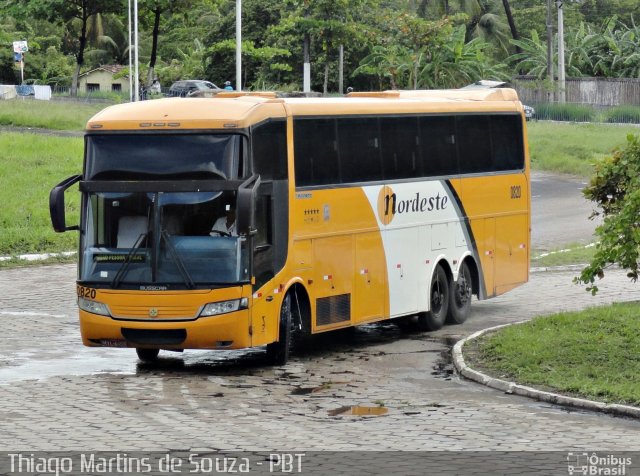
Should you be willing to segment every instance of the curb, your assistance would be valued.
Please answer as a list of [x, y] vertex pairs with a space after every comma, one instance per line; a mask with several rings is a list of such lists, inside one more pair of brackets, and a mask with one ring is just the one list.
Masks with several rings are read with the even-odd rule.
[[529, 321], [521, 321], [489, 328], [476, 332], [456, 343], [452, 351], [453, 364], [460, 375], [468, 379], [508, 394], [518, 395], [545, 402], [584, 410], [595, 411], [620, 416], [640, 418], [640, 407], [618, 404], [611, 404], [557, 394], [540, 390], [513, 382], [494, 378], [473, 369], [466, 365], [462, 352], [462, 348], [466, 342], [473, 340], [487, 333], [496, 331], [505, 327], [523, 323]]
[[28, 261], [41, 261], [45, 260], [49, 258], [58, 257], [66, 257], [73, 256], [78, 253], [74, 251], [69, 251], [67, 252], [52, 253], [32, 254], [25, 254], [13, 256], [0, 256], [0, 261], [9, 261], [13, 259]]
[[543, 267], [531, 267], [529, 271], [533, 274], [533, 273], [556, 272], [566, 272], [564, 271], [581, 272], [588, 264], [574, 264], [572, 265], [566, 265]]

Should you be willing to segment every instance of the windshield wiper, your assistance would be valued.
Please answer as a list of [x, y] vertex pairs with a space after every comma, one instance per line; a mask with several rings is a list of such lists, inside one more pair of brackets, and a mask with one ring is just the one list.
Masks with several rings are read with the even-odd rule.
[[167, 246], [168, 251], [182, 276], [185, 283], [189, 289], [194, 289], [195, 285], [184, 264], [171, 241], [168, 233], [166, 230], [162, 230], [161, 234], [161, 238], [163, 238]]
[[119, 286], [127, 271], [133, 255], [136, 250], [139, 249], [142, 243], [147, 236], [148, 232], [140, 234], [140, 235], [126, 256], [124, 262], [116, 274], [116, 275], [112, 281], [112, 287], [116, 288]]

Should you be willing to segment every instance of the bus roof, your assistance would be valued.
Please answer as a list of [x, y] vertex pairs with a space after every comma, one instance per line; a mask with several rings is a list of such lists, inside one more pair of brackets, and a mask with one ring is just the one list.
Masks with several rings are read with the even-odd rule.
[[91, 118], [86, 126], [88, 130], [191, 129], [229, 129], [244, 128], [272, 117], [299, 116], [403, 114], [461, 112], [522, 112], [522, 106], [514, 90], [506, 88], [490, 89], [390, 91], [374, 92], [353, 92], [345, 96], [333, 97], [285, 97], [273, 92], [255, 93], [230, 92], [218, 94], [210, 98], [170, 98], [129, 103], [108, 107]]

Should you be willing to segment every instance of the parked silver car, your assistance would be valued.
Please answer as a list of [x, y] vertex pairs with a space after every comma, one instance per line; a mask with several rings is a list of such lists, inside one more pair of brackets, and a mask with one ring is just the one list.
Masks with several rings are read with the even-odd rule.
[[213, 83], [203, 80], [181, 80], [173, 83], [171, 86], [167, 95], [170, 97], [185, 97], [201, 95], [201, 92], [217, 92], [223, 90]]

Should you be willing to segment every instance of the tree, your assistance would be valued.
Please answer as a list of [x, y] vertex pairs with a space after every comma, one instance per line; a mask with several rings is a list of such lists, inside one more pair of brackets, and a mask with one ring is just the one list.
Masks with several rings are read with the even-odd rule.
[[595, 295], [599, 288], [594, 284], [596, 278], [603, 278], [608, 267], [617, 264], [628, 272], [627, 276], [635, 282], [639, 278], [638, 261], [640, 257], [640, 136], [629, 135], [627, 139], [628, 143], [624, 149], [616, 151], [612, 155], [598, 162], [589, 184], [583, 191], [585, 197], [595, 202], [596, 208], [591, 217], [601, 216], [603, 220], [602, 224], [596, 228], [596, 234], [599, 238], [595, 254], [591, 262], [574, 281], [587, 284], [586, 290]]
[[480, 79], [486, 79], [507, 80], [509, 75], [504, 71], [504, 66], [495, 63], [487, 52], [492, 46], [480, 38], [475, 38], [465, 43], [465, 29], [463, 25], [452, 31], [449, 37], [442, 46], [435, 51], [420, 72], [421, 86], [431, 88], [458, 88]]
[[[97, 29], [95, 36], [90, 43], [91, 49], [87, 50], [85, 58], [96, 66], [113, 63], [123, 65], [128, 62], [129, 45], [127, 28], [123, 23], [120, 17], [115, 15], [109, 15], [105, 18], [100, 14], [101, 21]], [[92, 32], [93, 28], [88, 31]]]
[[285, 19], [284, 25], [288, 25], [290, 29], [287, 34], [294, 34], [305, 43], [304, 51], [309, 51], [311, 47], [315, 50], [311, 56], [318, 62], [323, 64], [323, 78], [322, 87], [324, 94], [328, 92], [329, 75], [331, 58], [336, 56], [335, 53], [340, 45], [355, 43], [360, 35], [360, 31], [354, 19], [360, 9], [372, 8], [378, 3], [374, 0], [289, 0], [286, 4], [289, 8], [290, 13]]
[[80, 71], [84, 63], [84, 56], [88, 41], [88, 30], [91, 17], [99, 14], [124, 11], [122, 0], [13, 0], [7, 4], [14, 14], [26, 17], [42, 18], [52, 22], [63, 24], [72, 37], [75, 36], [73, 47], [76, 59], [76, 67], [72, 77], [71, 90], [71, 95], [76, 96]]
[[192, 0], [142, 0], [140, 6], [143, 13], [141, 17], [141, 23], [149, 29], [151, 29], [151, 47], [148, 66], [148, 71], [146, 85], [150, 87], [156, 75], [155, 70], [158, 59], [158, 50], [159, 38], [161, 31], [161, 21], [164, 16], [169, 16], [178, 13], [186, 13], [192, 10], [195, 2]]
[[504, 60], [508, 63], [513, 64], [516, 69], [523, 72], [528, 75], [533, 75], [540, 79], [546, 77], [547, 67], [547, 49], [546, 42], [541, 41], [536, 30], [531, 31], [531, 39], [512, 40], [522, 51], [511, 56]]
[[[508, 0], [502, 0], [503, 6], [507, 19], [511, 33], [512, 39], [517, 40], [519, 39], [519, 35], [517, 29], [513, 16], [510, 5]], [[516, 52], [520, 52], [519, 48], [516, 44]]]

